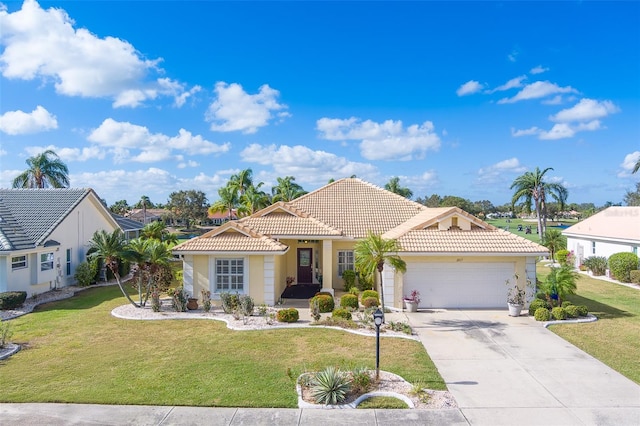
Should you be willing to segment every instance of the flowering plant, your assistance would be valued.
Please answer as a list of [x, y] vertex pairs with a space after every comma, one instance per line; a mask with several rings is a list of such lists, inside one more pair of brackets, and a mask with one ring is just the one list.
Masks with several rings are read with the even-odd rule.
[[419, 304], [421, 299], [419, 291], [415, 290], [412, 290], [409, 296], [405, 296], [404, 299], [404, 300], [409, 301], [415, 302], [415, 303]]

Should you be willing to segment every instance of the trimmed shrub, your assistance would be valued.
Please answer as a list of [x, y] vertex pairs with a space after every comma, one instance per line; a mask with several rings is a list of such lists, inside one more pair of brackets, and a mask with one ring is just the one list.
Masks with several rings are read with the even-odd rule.
[[640, 270], [631, 270], [630, 273], [630, 281], [631, 283], [640, 284]]
[[297, 322], [299, 319], [299, 313], [297, 309], [293, 308], [285, 308], [287, 309], [282, 309], [277, 311], [277, 321], [282, 322], [290, 323]]
[[241, 313], [246, 316], [250, 316], [253, 315], [255, 304], [252, 298], [248, 295], [240, 295], [238, 298], [238, 307]]
[[220, 294], [221, 306], [225, 314], [230, 314], [237, 310], [239, 306], [239, 296], [236, 292], [235, 294], [224, 292]]
[[638, 256], [630, 252], [623, 252], [614, 254], [609, 257], [609, 268], [616, 280], [627, 283], [631, 282], [630, 271], [638, 269]]
[[379, 295], [377, 291], [371, 290], [366, 290], [362, 292], [361, 296], [361, 300], [364, 305], [364, 299], [371, 297], [375, 297], [377, 301], [378, 306], [379, 304]]
[[580, 317], [584, 317], [588, 315], [588, 308], [584, 305], [577, 305], [577, 310], [578, 314]]
[[352, 314], [347, 309], [343, 308], [337, 308], [339, 309], [335, 309], [332, 313], [332, 317], [342, 318], [346, 320], [351, 320], [352, 318]]
[[319, 311], [321, 313], [325, 313], [332, 312], [335, 307], [335, 303], [332, 295], [327, 293], [319, 293], [310, 300], [310, 307], [312, 307], [317, 300]]
[[370, 308], [379, 306], [379, 302], [377, 298], [375, 297], [368, 297], [363, 299], [362, 303], [365, 308]]
[[569, 254], [569, 251], [565, 249], [564, 249], [556, 252], [556, 258], [557, 262], [561, 265], [565, 265], [567, 262], [567, 258]]
[[17, 308], [21, 306], [25, 301], [28, 294], [24, 291], [13, 291], [7, 292], [0, 293], [0, 310], [8, 310]]
[[551, 311], [551, 316], [556, 320], [564, 320], [567, 318], [567, 314], [565, 308], [559, 307], [554, 307]]
[[572, 302], [568, 301], [567, 302], [566, 300], [562, 302], [561, 307], [565, 308], [569, 306], [572, 306], [573, 304]]
[[351, 308], [355, 310], [359, 308], [358, 296], [356, 295], [350, 294], [346, 294], [340, 298], [340, 306], [343, 308]]
[[534, 299], [529, 306], [529, 315], [533, 316], [538, 308], [548, 308], [548, 304], [546, 300], [538, 299]]
[[593, 276], [600, 276], [605, 275], [608, 264], [607, 258], [603, 256], [592, 256], [584, 259], [583, 264], [585, 267], [591, 271]]
[[550, 312], [547, 308], [541, 307], [536, 310], [534, 314], [534, 317], [536, 321], [549, 321], [549, 320], [551, 316]]
[[76, 268], [75, 272], [74, 277], [79, 286], [85, 287], [90, 285], [96, 281], [97, 267], [97, 262], [82, 261]]
[[577, 318], [579, 315], [578, 310], [578, 306], [572, 305], [568, 305], [570, 306], [565, 307], [565, 312], [566, 310], [567, 317], [572, 318]]
[[342, 274], [342, 278], [344, 281], [344, 289], [347, 293], [348, 292], [353, 288], [355, 287], [356, 278], [356, 274], [355, 271], [351, 270], [345, 270]]

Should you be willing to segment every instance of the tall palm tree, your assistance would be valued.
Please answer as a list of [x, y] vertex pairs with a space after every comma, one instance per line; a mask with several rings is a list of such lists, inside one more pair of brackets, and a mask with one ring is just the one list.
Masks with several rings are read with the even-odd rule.
[[530, 213], [532, 201], [533, 202], [538, 222], [538, 229], [540, 240], [544, 242], [544, 237], [546, 229], [546, 199], [548, 194], [560, 204], [560, 209], [563, 209], [568, 196], [568, 192], [566, 188], [558, 183], [553, 183], [545, 182], [544, 178], [545, 174], [554, 168], [547, 168], [542, 171], [537, 167], [534, 172], [527, 172], [515, 179], [510, 188], [515, 190], [512, 200], [512, 208], [517, 202], [521, 201], [526, 211]]
[[120, 229], [115, 229], [111, 234], [104, 230], [96, 231], [89, 243], [88, 257], [92, 259], [98, 259], [103, 261], [106, 267], [111, 270], [122, 293], [133, 306], [137, 307], [141, 307], [134, 302], [125, 290], [122, 284], [119, 272], [119, 265], [122, 260], [132, 258], [131, 250], [126, 246], [124, 235]]
[[378, 287], [378, 291], [381, 298], [382, 310], [384, 314], [385, 305], [383, 286], [383, 278], [382, 273], [386, 262], [401, 273], [406, 271], [406, 263], [398, 254], [401, 248], [396, 239], [385, 239], [369, 231], [367, 237], [357, 242], [354, 248], [356, 270], [363, 275], [371, 277], [375, 276], [376, 270], [379, 274]]
[[264, 182], [260, 182], [257, 186], [251, 185], [246, 190], [240, 197], [240, 205], [238, 208], [238, 214], [241, 216], [248, 216], [263, 208], [267, 207], [270, 203], [270, 198], [268, 194], [260, 190]]
[[544, 241], [544, 245], [550, 250], [551, 260], [555, 259], [555, 254], [560, 250], [566, 249], [567, 243], [566, 238], [562, 234], [562, 230], [555, 228], [546, 230]]
[[287, 176], [284, 178], [277, 177], [277, 185], [272, 188], [272, 202], [274, 203], [280, 201], [288, 202], [301, 196], [307, 193], [299, 184], [295, 183], [295, 177], [291, 176]]
[[26, 161], [29, 168], [14, 179], [12, 184], [13, 188], [44, 188], [48, 187], [59, 188], [69, 187], [68, 169], [65, 163], [61, 161], [56, 153], [52, 150], [47, 150], [42, 153], [29, 158]]
[[406, 187], [402, 187], [399, 182], [400, 178], [398, 177], [392, 177], [389, 182], [385, 184], [384, 189], [394, 193], [410, 199], [413, 195], [413, 193], [410, 189]]
[[639, 171], [640, 169], [640, 157], [639, 157], [634, 166], [632, 173], [635, 173]]
[[[152, 288], [158, 284], [156, 284], [158, 273], [162, 268], [167, 268], [172, 255], [166, 243], [160, 241], [156, 239], [144, 239], [138, 238], [128, 242], [128, 247], [132, 254], [132, 259], [136, 264], [136, 271], [134, 275], [136, 279], [140, 303], [141, 306], [145, 306]], [[145, 295], [144, 300], [142, 295], [144, 290]]]
[[228, 185], [235, 189], [241, 197], [253, 184], [253, 172], [251, 168], [243, 170], [236, 174], [231, 176], [229, 180]]
[[228, 211], [228, 219], [231, 220], [233, 210], [237, 208], [239, 203], [239, 199], [238, 192], [232, 186], [228, 185], [218, 189], [219, 200], [214, 203], [208, 210], [210, 213], [223, 212]]
[[143, 195], [138, 203], [138, 205], [143, 211], [143, 224], [147, 224], [146, 216], [147, 206], [151, 206], [152, 204], [149, 197], [145, 195]]

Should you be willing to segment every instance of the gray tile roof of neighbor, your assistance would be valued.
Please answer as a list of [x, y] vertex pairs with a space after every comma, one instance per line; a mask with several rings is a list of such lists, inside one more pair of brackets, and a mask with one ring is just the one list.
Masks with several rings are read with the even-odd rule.
[[94, 191], [90, 189], [65, 189], [0, 189], [0, 251], [20, 250], [33, 248], [44, 243], [56, 226], [86, 197]]

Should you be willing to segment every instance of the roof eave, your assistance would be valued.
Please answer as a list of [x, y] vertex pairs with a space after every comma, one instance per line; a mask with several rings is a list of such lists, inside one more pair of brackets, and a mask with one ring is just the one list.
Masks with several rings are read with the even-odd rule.
[[397, 253], [402, 257], [433, 256], [465, 256], [476, 257], [499, 256], [528, 257], [547, 256], [549, 252], [483, 252], [401, 252]]
[[172, 254], [180, 256], [189, 255], [222, 255], [235, 256], [240, 255], [244, 256], [251, 255], [284, 255], [289, 251], [287, 246], [287, 250], [279, 251], [224, 251], [202, 250], [184, 250], [172, 251]]

